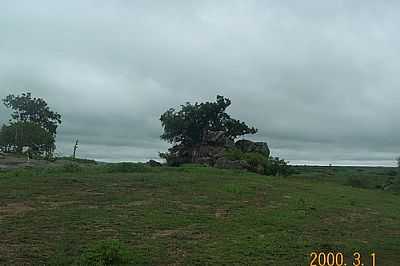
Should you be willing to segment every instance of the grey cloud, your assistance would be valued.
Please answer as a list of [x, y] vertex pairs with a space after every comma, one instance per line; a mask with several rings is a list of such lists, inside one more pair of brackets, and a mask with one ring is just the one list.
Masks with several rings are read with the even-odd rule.
[[[82, 139], [82, 154], [106, 160], [139, 160], [150, 157], [167, 148], [167, 144], [160, 141], [161, 128], [158, 118], [163, 111], [188, 101], [212, 100], [219, 93], [231, 98], [233, 104], [229, 111], [235, 116], [259, 128], [259, 133], [251, 138], [269, 141], [274, 153], [292, 161], [325, 162], [355, 161], [368, 164], [373, 162], [389, 164], [400, 149], [399, 125], [396, 121], [400, 100], [398, 70], [399, 55], [398, 18], [399, 4], [395, 1], [336, 1], [332, 2], [312, 1], [202, 1], [96, 1], [1, 1], [0, 8], [0, 96], [30, 90], [33, 94], [46, 98], [53, 108], [63, 114], [64, 123], [59, 130], [58, 145], [60, 152], [68, 153], [74, 138]], [[1, 108], [0, 120], [6, 122], [8, 112]]]

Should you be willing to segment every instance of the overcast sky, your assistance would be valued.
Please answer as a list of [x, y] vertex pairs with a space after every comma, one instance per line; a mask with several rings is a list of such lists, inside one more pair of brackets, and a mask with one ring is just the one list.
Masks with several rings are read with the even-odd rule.
[[[0, 0], [0, 97], [30, 91], [35, 96], [44, 97], [53, 109], [62, 114], [63, 123], [58, 132], [57, 143], [58, 154], [71, 155], [75, 138], [80, 140], [79, 156], [108, 161], [139, 161], [158, 157], [158, 153], [169, 147], [158, 138], [162, 132], [159, 117], [165, 110], [187, 102], [214, 100], [218, 93], [232, 99], [232, 105], [228, 110], [232, 116], [257, 127], [260, 131], [249, 139], [268, 141], [273, 156], [279, 156], [296, 163], [392, 165], [396, 156], [400, 154], [400, 46], [398, 30], [400, 26], [400, 1], [250, 1], [170, 1], [74, 0], [62, 1]], [[2, 106], [0, 110], [0, 122], [7, 123], [9, 112]]]

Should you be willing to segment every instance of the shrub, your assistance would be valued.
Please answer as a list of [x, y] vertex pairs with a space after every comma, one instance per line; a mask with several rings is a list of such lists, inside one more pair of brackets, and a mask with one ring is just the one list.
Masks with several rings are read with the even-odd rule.
[[226, 150], [224, 154], [225, 158], [229, 159], [230, 160], [244, 160], [244, 153], [240, 150], [236, 148], [234, 148]]
[[278, 157], [267, 157], [259, 153], [253, 152], [248, 153], [244, 153], [238, 149], [237, 148], [226, 150], [224, 155], [227, 159], [232, 160], [242, 160], [247, 162], [250, 167], [249, 171], [256, 172], [262, 174], [268, 175], [272, 175], [276, 176], [277, 175], [286, 176], [292, 173], [292, 171], [290, 167], [285, 160], [281, 159]]
[[102, 241], [97, 243], [93, 246], [84, 251], [77, 261], [76, 265], [91, 265], [96, 266], [127, 265], [131, 265], [133, 258], [132, 253], [118, 241], [116, 240], [108, 240], [106, 241]]
[[250, 171], [259, 173], [260, 174], [264, 174], [265, 170], [265, 169], [268, 165], [268, 157], [256, 152], [244, 153], [238, 149], [234, 148], [236, 149], [232, 149], [225, 151], [225, 158], [236, 161], [237, 160], [245, 161], [248, 163]]
[[268, 164], [268, 158], [259, 153], [255, 153], [251, 152], [253, 153], [245, 153], [244, 156], [244, 160], [248, 163], [253, 167], [262, 166], [267, 166]]
[[270, 157], [267, 165], [265, 168], [265, 170], [264, 174], [268, 175], [272, 175], [287, 176], [293, 173], [292, 169], [290, 167], [286, 161], [277, 157]]

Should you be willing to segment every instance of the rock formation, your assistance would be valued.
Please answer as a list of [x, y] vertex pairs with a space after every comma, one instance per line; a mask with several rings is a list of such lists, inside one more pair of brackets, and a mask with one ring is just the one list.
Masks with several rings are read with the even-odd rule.
[[242, 160], [230, 160], [226, 158], [222, 157], [217, 159], [214, 165], [214, 167], [218, 168], [227, 169], [245, 169], [249, 170], [250, 168], [250, 166], [246, 161]]
[[[222, 131], [208, 131], [200, 145], [189, 146], [189, 147], [182, 145], [175, 145], [174, 147], [170, 148], [168, 153], [161, 156], [167, 159], [168, 165], [177, 166], [184, 163], [191, 163], [204, 164], [220, 168], [239, 169], [245, 169], [258, 172], [261, 172], [263, 167], [253, 166], [255, 165], [250, 166], [249, 163], [244, 160], [233, 160], [226, 158], [225, 153], [227, 150], [236, 149], [244, 153], [258, 153], [269, 159], [270, 151], [266, 142], [255, 142], [243, 139], [236, 142], [226, 137], [225, 133]], [[258, 168], [261, 170], [256, 171]]]
[[245, 153], [252, 152], [257, 152], [269, 158], [270, 152], [269, 148], [266, 142], [255, 142], [248, 140], [242, 139], [244, 140], [240, 140], [235, 143], [235, 147]]

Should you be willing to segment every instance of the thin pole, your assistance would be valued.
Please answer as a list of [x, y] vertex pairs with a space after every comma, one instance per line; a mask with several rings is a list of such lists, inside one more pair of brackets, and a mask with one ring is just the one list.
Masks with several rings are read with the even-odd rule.
[[76, 151], [78, 147], [78, 140], [77, 138], [75, 145], [74, 146], [73, 155], [73, 159], [77, 158], [76, 157]]

